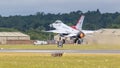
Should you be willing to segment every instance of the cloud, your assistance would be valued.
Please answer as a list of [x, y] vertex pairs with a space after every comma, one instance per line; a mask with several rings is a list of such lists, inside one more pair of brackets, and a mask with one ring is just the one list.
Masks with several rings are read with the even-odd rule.
[[61, 13], [73, 11], [80, 10], [84, 12], [88, 11], [88, 10], [92, 11], [98, 9], [100, 9], [101, 12], [112, 12], [119, 11], [120, 9], [119, 10], [120, 3], [119, 5], [120, 1], [120, 0], [0, 0], [0, 14], [5, 15], [11, 15], [22, 14], [20, 15], [32, 14], [36, 12], [41, 11], [48, 13], [57, 13], [61, 12]]

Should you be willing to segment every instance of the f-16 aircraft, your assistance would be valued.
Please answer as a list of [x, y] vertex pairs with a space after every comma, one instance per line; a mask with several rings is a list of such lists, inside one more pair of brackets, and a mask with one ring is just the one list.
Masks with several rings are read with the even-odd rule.
[[75, 37], [75, 39], [76, 37], [75, 42], [79, 39], [82, 39], [85, 35], [85, 34], [89, 33], [93, 33], [93, 31], [83, 30], [82, 31], [82, 26], [85, 16], [82, 15], [78, 21], [78, 23], [74, 26], [69, 26], [65, 24], [60, 20], [57, 20], [53, 23], [49, 25], [54, 28], [56, 29], [54, 30], [50, 30], [45, 32], [51, 32], [60, 34], [60, 36], [65, 37]]
[[85, 16], [82, 15], [78, 22], [75, 26], [69, 26], [65, 24], [60, 20], [57, 20], [53, 23], [49, 25], [54, 28], [56, 29], [54, 30], [50, 30], [45, 32], [51, 32], [60, 34], [60, 36], [65, 37], [75, 37], [77, 41], [80, 37], [80, 39], [84, 37], [85, 35], [83, 31], [82, 33], [82, 24]]

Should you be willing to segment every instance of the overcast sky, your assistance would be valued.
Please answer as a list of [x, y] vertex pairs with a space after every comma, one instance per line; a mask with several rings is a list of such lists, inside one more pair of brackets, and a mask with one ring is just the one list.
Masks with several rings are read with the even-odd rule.
[[0, 15], [4, 16], [15, 15], [26, 15], [35, 14], [37, 12], [53, 13], [68, 13], [72, 11], [75, 11], [80, 10], [84, 12], [87, 12], [88, 10], [92, 11], [96, 11], [98, 9], [103, 13], [110, 12], [108, 13], [120, 12], [120, 0], [0, 0]]

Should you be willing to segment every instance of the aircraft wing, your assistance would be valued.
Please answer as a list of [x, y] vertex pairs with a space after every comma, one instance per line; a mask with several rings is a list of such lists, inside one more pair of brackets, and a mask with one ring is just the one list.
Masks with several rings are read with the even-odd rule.
[[70, 37], [78, 35], [76, 34], [69, 34], [64, 37]]
[[66, 37], [70, 37], [78, 35], [76, 34], [78, 33], [74, 34], [76, 33], [70, 33], [60, 30], [51, 30], [49, 31], [44, 31], [46, 32], [50, 32], [62, 34], [69, 34], [64, 36]]
[[45, 32], [49, 32], [58, 33], [63, 34], [61, 33], [67, 34], [68, 32], [61, 30], [51, 30], [47, 31], [43, 31]]
[[96, 31], [90, 30], [82, 30], [83, 33], [88, 34], [94, 33]]
[[52, 23], [51, 26], [57, 30], [51, 30], [48, 32], [59, 33], [63, 33], [67, 34], [74, 33], [78, 33], [80, 31], [75, 29], [74, 29], [67, 25], [62, 22], [63, 21], [58, 20], [56, 21], [54, 22], [56, 23]]

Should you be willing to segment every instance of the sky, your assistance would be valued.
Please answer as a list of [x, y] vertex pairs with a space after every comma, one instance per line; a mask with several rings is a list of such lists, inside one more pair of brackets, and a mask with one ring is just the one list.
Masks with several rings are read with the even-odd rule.
[[68, 12], [80, 10], [84, 13], [88, 11], [88, 10], [91, 11], [96, 11], [98, 9], [101, 11], [99, 12], [106, 13], [106, 12], [111, 13], [120, 12], [120, 0], [0, 0], [0, 15], [4, 16], [8, 16], [13, 15], [11, 16], [18, 15], [26, 15], [35, 14], [37, 12], [53, 13], [70, 13]]

